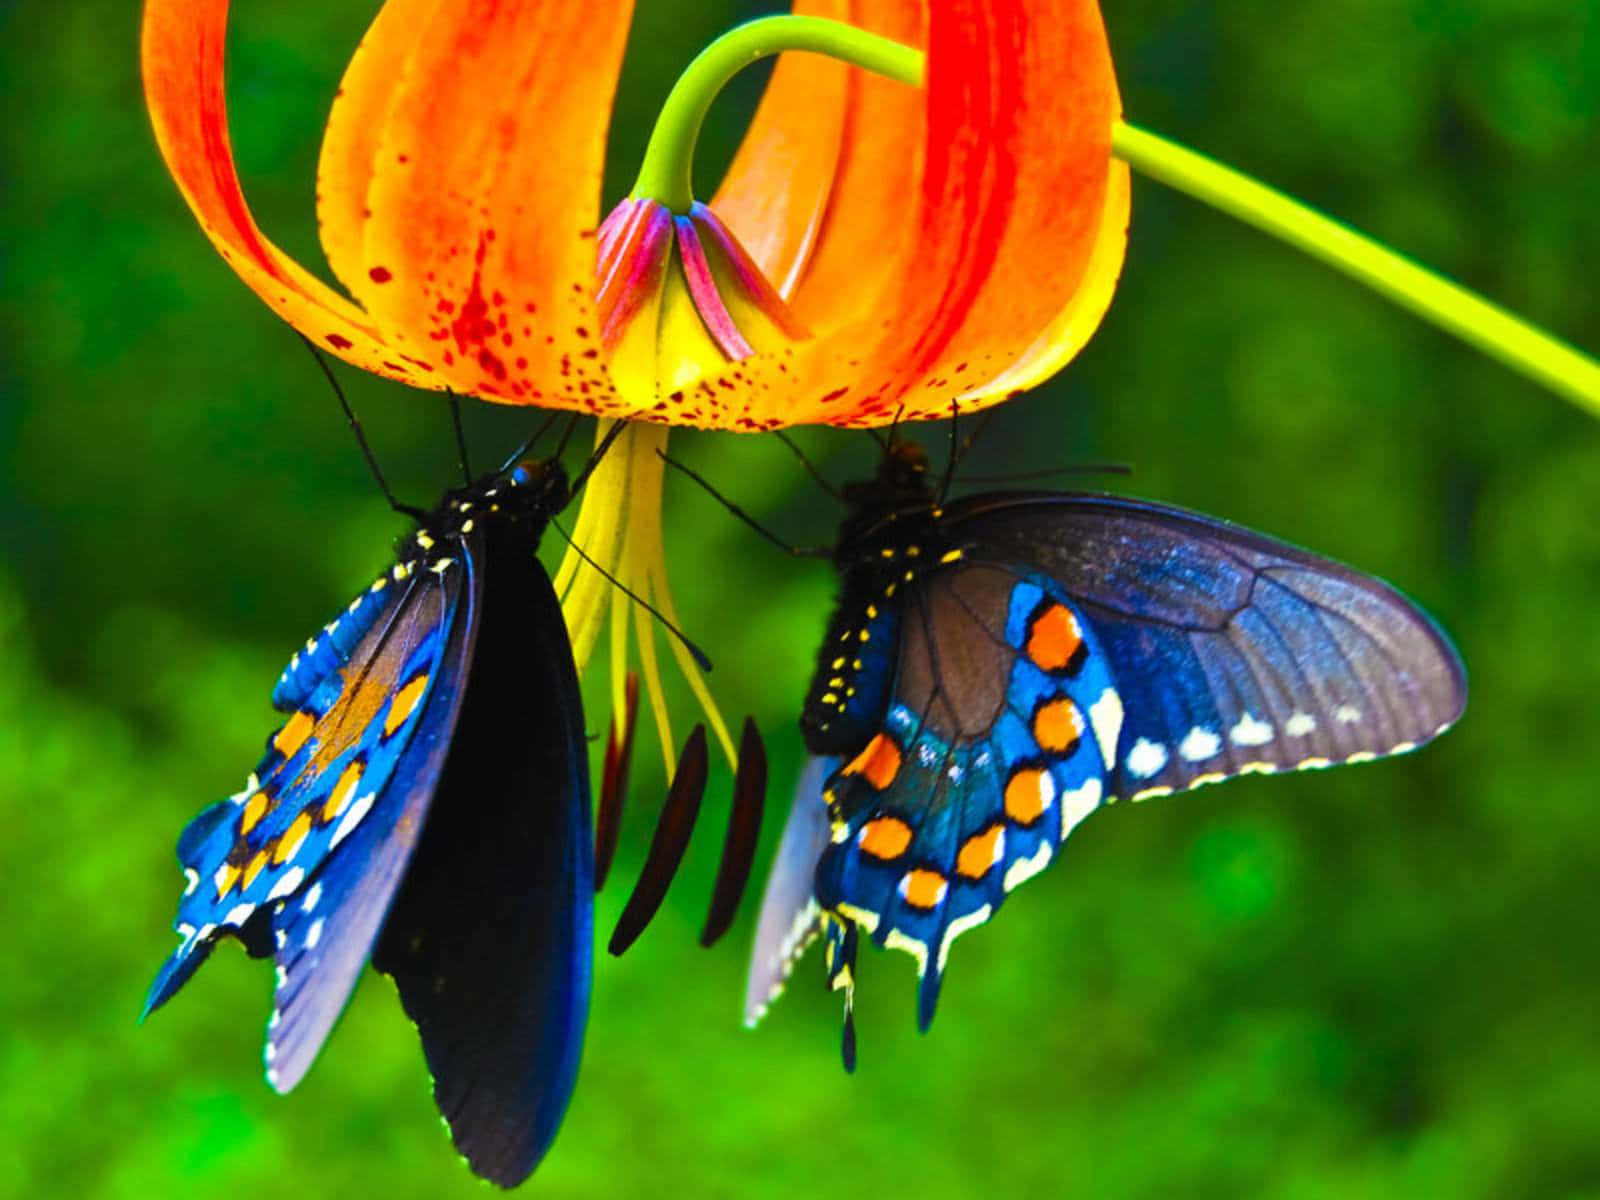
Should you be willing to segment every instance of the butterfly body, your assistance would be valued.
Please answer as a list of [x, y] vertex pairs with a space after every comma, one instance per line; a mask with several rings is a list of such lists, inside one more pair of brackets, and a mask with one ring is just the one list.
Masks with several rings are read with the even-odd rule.
[[1119, 798], [1139, 800], [1241, 775], [1330, 766], [1411, 750], [1455, 721], [1465, 701], [1465, 677], [1454, 651], [1428, 618], [1387, 585], [1347, 567], [1222, 521], [1153, 503], [1090, 493], [1016, 492], [972, 496], [941, 506], [924, 480], [921, 452], [902, 445], [890, 451], [876, 479], [846, 492], [854, 504], [835, 549], [842, 587], [800, 723], [811, 754], [843, 759], [822, 785], [831, 836], [816, 865], [814, 889], [829, 942], [829, 975], [835, 987], [852, 987], [855, 929], [919, 962], [919, 1023], [930, 1023], [953, 939], [989, 919], [1015, 887], [1049, 865], [1066, 835], [1095, 809]]
[[368, 960], [393, 977], [421, 1036], [441, 1109], [474, 1171], [509, 1186], [527, 1175], [553, 1137], [575, 1079], [591, 979], [592, 862], [586, 749], [576, 676], [558, 602], [535, 553], [544, 526], [567, 499], [567, 478], [554, 463], [520, 465], [449, 493], [398, 546], [397, 562], [289, 662], [272, 696], [290, 714], [242, 792], [203, 811], [182, 833], [177, 851], [189, 882], [175, 922], [182, 941], [151, 987], [146, 1014], [173, 996], [223, 936], [235, 936], [255, 955], [276, 957], [278, 981], [266, 1052], [269, 1083], [288, 1092], [311, 1065]]

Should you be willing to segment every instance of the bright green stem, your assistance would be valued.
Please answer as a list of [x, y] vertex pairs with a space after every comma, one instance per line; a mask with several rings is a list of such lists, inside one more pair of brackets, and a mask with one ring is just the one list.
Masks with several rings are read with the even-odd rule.
[[1326, 262], [1530, 378], [1600, 415], [1600, 363], [1491, 303], [1306, 206], [1227, 167], [1150, 132], [1122, 123], [1113, 130], [1113, 152], [1136, 170], [1261, 229]]
[[713, 42], [694, 59], [670, 92], [651, 135], [631, 196], [657, 200], [675, 212], [686, 213], [694, 202], [691, 177], [693, 155], [699, 131], [714, 99], [738, 71], [764, 58], [789, 50], [817, 53], [836, 58], [906, 84], [921, 86], [925, 56], [918, 50], [836, 21], [802, 16], [775, 16], [757, 19], [736, 27]]

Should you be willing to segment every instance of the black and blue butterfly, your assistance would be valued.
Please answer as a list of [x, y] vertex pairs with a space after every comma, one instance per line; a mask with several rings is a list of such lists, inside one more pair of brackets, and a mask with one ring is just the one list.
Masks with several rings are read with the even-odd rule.
[[253, 956], [276, 958], [277, 984], [265, 1051], [268, 1081], [285, 1093], [303, 1078], [346, 1003], [368, 958], [394, 981], [421, 1038], [437, 1100], [456, 1145], [476, 1173], [506, 1187], [522, 1182], [550, 1146], [574, 1088], [591, 995], [594, 872], [587, 749], [577, 677], [558, 598], [535, 554], [545, 526], [571, 495], [564, 469], [554, 460], [518, 462], [447, 495], [399, 547], [398, 561], [293, 657], [272, 694], [273, 706], [289, 715], [240, 793], [203, 811], [181, 834], [177, 853], [188, 881], [175, 922], [182, 943], [160, 970], [145, 1004], [146, 1015], [172, 998], [225, 935], [239, 939]]
[[892, 443], [874, 480], [845, 490], [851, 508], [832, 556], [843, 581], [800, 723], [812, 759], [764, 903], [747, 998], [747, 1019], [758, 1017], [811, 939], [825, 934], [829, 983], [846, 994], [846, 1065], [854, 1060], [850, 1012], [859, 936], [911, 953], [919, 968], [919, 1025], [929, 1026], [953, 940], [991, 918], [1011, 891], [1049, 865], [1063, 839], [1094, 810], [1118, 799], [1143, 800], [1238, 776], [1356, 763], [1413, 749], [1450, 727], [1465, 707], [1466, 677], [1452, 645], [1426, 615], [1385, 583], [1350, 568], [1223, 521], [1147, 501], [1091, 493], [1015, 492], [982, 494], [941, 505], [927, 480], [924, 454], [904, 441]]

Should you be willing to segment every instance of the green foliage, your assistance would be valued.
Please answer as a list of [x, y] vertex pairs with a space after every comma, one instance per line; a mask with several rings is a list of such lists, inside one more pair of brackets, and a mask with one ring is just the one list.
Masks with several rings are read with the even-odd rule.
[[[1593, 818], [1600, 430], [1590, 419], [1289, 251], [1149, 184], [1137, 184], [1130, 263], [1106, 328], [1058, 382], [1002, 412], [981, 447], [975, 475], [1111, 457], [1135, 465], [1127, 489], [1214, 512], [1310, 545], [1392, 579], [1436, 613], [1462, 646], [1475, 688], [1464, 725], [1421, 755], [1349, 771], [1237, 783], [1097, 816], [989, 928], [960, 942], [933, 1031], [916, 1035], [909, 959], [864, 954], [858, 1076], [837, 1067], [837, 1012], [814, 957], [757, 1033], [738, 1028], [749, 913], [713, 953], [693, 945], [715, 864], [726, 774], [713, 778], [709, 819], [657, 924], [625, 959], [601, 961], [583, 1077], [561, 1138], [530, 1190], [611, 1197], [676, 1186], [696, 1195], [1595, 1196], [1600, 837]], [[0, 978], [0, 1196], [481, 1195], [438, 1129], [417, 1044], [385, 982], [369, 977], [306, 1084], [281, 1100], [258, 1079], [271, 974], [228, 949], [144, 1029], [133, 1024], [148, 979], [171, 944], [175, 833], [196, 809], [239, 786], [271, 722], [265, 697], [283, 657], [384, 561], [394, 528], [304, 351], [213, 255], [164, 174], [143, 120], [136, 76], [137, 7], [122, 0], [20, 0], [0, 11], [13, 119], [0, 127], [6, 186], [0, 361], [0, 922], [7, 952]], [[1342, 0], [1267, 9], [1246, 0], [1128, 0], [1107, 12], [1130, 116], [1314, 202], [1591, 349], [1600, 331], [1589, 266], [1600, 257], [1596, 5], [1589, 0]], [[800, 757], [793, 723], [833, 585], [821, 564], [789, 563], [680, 480], [669, 489], [671, 553], [683, 618], [717, 661], [717, 691], [732, 716], [752, 710], [769, 735], [775, 779], [769, 849]], [[339, 71], [375, 3], [337, 6], [236, 4], [232, 105], [251, 201], [272, 237], [317, 263], [311, 196], [317, 133]], [[795, 541], [826, 541], [836, 512], [774, 440], [681, 436], [678, 451]], [[651, 3], [630, 53], [609, 196], [628, 184], [658, 98], [688, 55], [747, 9]], [[424, 500], [454, 476], [448, 424], [438, 401], [344, 373], [392, 481]], [[616, 879], [627, 884], [642, 860], [660, 769], [646, 740]], [[485, 461], [522, 436], [529, 414], [481, 407], [469, 430]], [[806, 436], [835, 478], [862, 472], [875, 452], [864, 436]], [[717, 106], [700, 171], [726, 160], [742, 116], [736, 96]], [[597, 914], [608, 931], [626, 889], [613, 883]]]

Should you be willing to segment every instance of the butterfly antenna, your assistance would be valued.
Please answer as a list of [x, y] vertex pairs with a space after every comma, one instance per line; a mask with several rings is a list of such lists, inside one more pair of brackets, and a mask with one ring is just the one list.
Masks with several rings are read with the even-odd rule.
[[470, 467], [466, 439], [462, 421], [460, 398], [453, 390], [446, 389], [458, 454], [459, 463], [465, 486], [471, 486], [473, 477]]
[[647, 611], [687, 649], [700, 669], [709, 673], [713, 668], [712, 662], [697, 645], [655, 607], [624, 584], [587, 554], [553, 518], [550, 524], [582, 560], [598, 572], [619, 590]]
[[789, 449], [815, 481], [829, 496], [841, 503], [845, 502], [843, 495], [821, 472], [795, 441], [783, 430], [776, 430], [772, 433]]
[[958, 430], [959, 400], [954, 397], [951, 401], [951, 413], [949, 429], [949, 446], [946, 465], [937, 495], [941, 506], [946, 500], [952, 485], [959, 454]]
[[998, 406], [993, 406], [984, 411], [975, 427], [971, 429], [954, 454], [955, 464], [952, 468], [952, 473], [959, 464], [964, 461], [980, 437], [984, 434], [999, 411]]
[[775, 546], [790, 556], [800, 558], [814, 558], [831, 557], [831, 551], [824, 548], [797, 547], [787, 542], [764, 526], [740, 507], [729, 500], [695, 470], [658, 449], [657, 453], [666, 464], [686, 475], [733, 515]]
[[502, 474], [508, 470], [524, 458], [535, 444], [540, 441], [555, 421], [559, 419], [560, 413], [550, 415], [527, 439], [525, 439], [499, 467], [497, 474]]
[[[606, 454], [611, 448], [628, 423], [622, 420], [617, 420], [607, 432], [573, 481], [569, 489], [569, 496], [576, 495], [596, 469]], [[679, 634], [686, 645], [691, 645], [686, 638]], [[561, 445], [565, 446], [565, 437]], [[579, 549], [580, 554], [584, 553]], [[698, 651], [695, 652], [698, 658]], [[709, 665], [705, 668], [709, 670]], [[569, 426], [569, 435], [571, 430]]]
[[327, 361], [312, 341], [304, 335], [296, 333], [309, 351], [331, 387], [355, 436], [372, 476], [392, 509], [419, 521], [425, 517], [424, 511], [419, 508], [399, 502], [390, 488], [372, 451], [361, 425], [340, 384]]
[[571, 416], [553, 455], [557, 459], [562, 458], [578, 423], [579, 414], [573, 412]]

